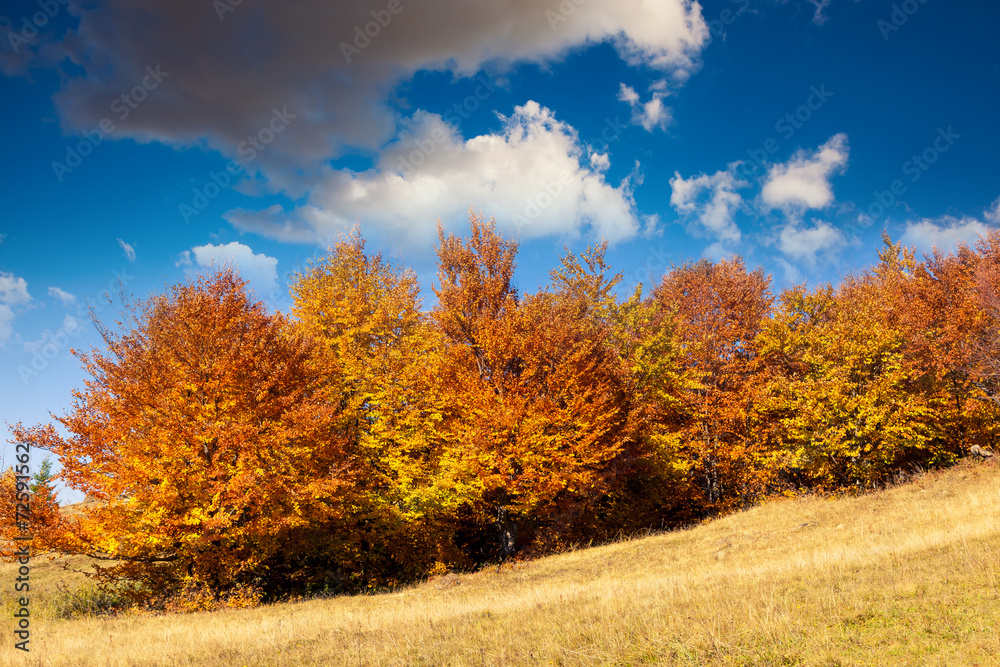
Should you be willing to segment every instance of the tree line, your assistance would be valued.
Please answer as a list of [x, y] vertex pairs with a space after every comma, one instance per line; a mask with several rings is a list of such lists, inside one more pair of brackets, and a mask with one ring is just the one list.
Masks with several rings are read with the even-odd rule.
[[[75, 353], [92, 379], [75, 392], [72, 408], [52, 424], [14, 426], [14, 438], [59, 456], [61, 482], [97, 501], [74, 513], [60, 512], [51, 492], [36, 493], [32, 508], [35, 550], [87, 555], [108, 563], [96, 572], [103, 583], [129, 582], [139, 597], [166, 596], [196, 584], [214, 596], [251, 589], [268, 598], [317, 589], [353, 591], [400, 584], [433, 573], [482, 565], [518, 554], [540, 553], [647, 529], [674, 527], [748, 506], [774, 494], [872, 488], [916, 467], [943, 466], [996, 441], [1000, 390], [998, 337], [1000, 234], [922, 258], [886, 237], [876, 265], [833, 286], [794, 287], [773, 295], [769, 276], [736, 258], [673, 266], [650, 291], [619, 299], [603, 245], [565, 254], [546, 288], [524, 295], [513, 286], [518, 244], [498, 233], [495, 222], [471, 213], [467, 238], [438, 232], [436, 306], [424, 312], [416, 275], [368, 251], [357, 229], [291, 278], [292, 312], [270, 314], [232, 270], [222, 269], [125, 307], [114, 325], [99, 325], [106, 349]], [[12, 537], [15, 478], [11, 469], [0, 478], [0, 530]]]

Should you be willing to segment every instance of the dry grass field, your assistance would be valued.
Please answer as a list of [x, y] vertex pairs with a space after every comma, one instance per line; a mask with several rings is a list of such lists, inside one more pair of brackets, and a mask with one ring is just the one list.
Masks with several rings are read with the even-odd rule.
[[[0, 649], [0, 665], [174, 665], [425, 665], [434, 667], [452, 665], [1000, 665], [1000, 599], [997, 572], [1000, 555], [1000, 470], [996, 463], [966, 463], [950, 470], [927, 474], [905, 485], [858, 498], [781, 500], [687, 530], [587, 549], [473, 574], [451, 575], [390, 594], [326, 599], [257, 608], [184, 615], [60, 618], [44, 603], [60, 573], [51, 566], [35, 560], [36, 591], [30, 655], [14, 650], [9, 630]], [[3, 564], [0, 579], [13, 582], [13, 567]], [[3, 604], [10, 606], [12, 584], [3, 584]]]

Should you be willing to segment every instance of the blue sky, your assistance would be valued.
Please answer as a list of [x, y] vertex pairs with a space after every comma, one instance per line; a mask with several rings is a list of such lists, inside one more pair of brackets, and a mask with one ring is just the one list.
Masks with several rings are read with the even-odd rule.
[[355, 223], [375, 247], [419, 272], [428, 304], [433, 300], [435, 224], [462, 233], [470, 207], [496, 217], [502, 230], [521, 239], [517, 285], [528, 293], [545, 284], [565, 245], [576, 251], [607, 238], [611, 264], [625, 274], [625, 285], [650, 284], [672, 263], [737, 254], [773, 275], [774, 288], [834, 281], [873, 262], [882, 231], [922, 250], [953, 247], [1000, 224], [997, 113], [1000, 79], [999, 4], [934, 0], [717, 0], [700, 4], [679, 0], [377, 0], [370, 2], [195, 1], [6, 1], [0, 17], [0, 93], [6, 130], [0, 171], [0, 421], [33, 423], [65, 410], [85, 378], [69, 349], [100, 345], [85, 304], [97, 303], [102, 319], [115, 315], [100, 295], [119, 278], [141, 298], [219, 262], [235, 262], [272, 309], [288, 309], [287, 277]]

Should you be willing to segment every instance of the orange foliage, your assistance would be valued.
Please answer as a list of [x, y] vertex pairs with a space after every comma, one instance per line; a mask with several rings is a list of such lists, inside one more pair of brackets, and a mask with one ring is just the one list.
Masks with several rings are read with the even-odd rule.
[[15, 456], [19, 464], [0, 473], [0, 558], [14, 558], [19, 551], [22, 555], [24, 547], [29, 546], [30, 556], [36, 556], [47, 551], [46, 545], [51, 543], [54, 533], [60, 529], [61, 517], [54, 489], [49, 481], [41, 480], [33, 491], [29, 472], [30, 451], [25, 451], [24, 443], [20, 443]]
[[713, 263], [706, 260], [677, 268], [667, 274], [652, 297], [664, 313], [676, 309], [676, 327], [683, 351], [683, 362], [694, 379], [694, 384], [685, 394], [683, 407], [678, 411], [676, 425], [689, 467], [689, 480], [700, 488], [700, 497], [691, 500], [710, 510], [723, 509], [751, 502], [765, 492], [773, 470], [766, 444], [756, 437], [759, 407], [766, 371], [758, 346], [758, 335], [769, 313], [772, 301], [768, 279], [760, 269], [748, 273], [740, 258]]
[[70, 414], [57, 420], [70, 435], [62, 438], [52, 426], [14, 429], [18, 438], [59, 455], [63, 468], [59, 476], [68, 485], [102, 502], [83, 511], [83, 517], [64, 520], [62, 529], [44, 541], [44, 547], [118, 562], [101, 572], [104, 579], [136, 579], [156, 592], [185, 578], [219, 589], [257, 581], [262, 565], [279, 551], [295, 548], [294, 532], [313, 521], [338, 518], [348, 510], [355, 484], [338, 406], [327, 399], [337, 379], [324, 375], [314, 362], [312, 345], [247, 297], [244, 283], [228, 270], [153, 298], [132, 312], [132, 329], [120, 335], [103, 329], [107, 353], [78, 354], [93, 379], [79, 392]]
[[[422, 312], [416, 275], [369, 253], [357, 230], [292, 278], [293, 317], [270, 314], [246, 295], [246, 284], [227, 269], [126, 308], [126, 321], [101, 330], [107, 350], [77, 355], [92, 377], [58, 425], [16, 426], [15, 438], [60, 456], [62, 483], [99, 501], [73, 516], [61, 515], [50, 493], [33, 497], [35, 550], [85, 554], [108, 561], [99, 578], [137, 582], [140, 593], [177, 611], [240, 605], [305, 588], [348, 590], [400, 583], [425, 574], [650, 527], [672, 525], [737, 508], [789, 487], [839, 489], [880, 484], [907, 467], [948, 464], [972, 446], [996, 444], [1000, 389], [1000, 234], [994, 232], [976, 246], [917, 260], [914, 252], [886, 239], [876, 267], [837, 286], [787, 289], [775, 301], [768, 276], [737, 258], [675, 266], [645, 300], [640, 289], [623, 301], [615, 296], [621, 275], [610, 275], [604, 244], [564, 256], [548, 287], [527, 295], [513, 288], [518, 244], [499, 235], [494, 221], [472, 213], [468, 238], [438, 232], [437, 304]], [[0, 539], [17, 534], [14, 508], [22, 488], [11, 469], [0, 478]]]

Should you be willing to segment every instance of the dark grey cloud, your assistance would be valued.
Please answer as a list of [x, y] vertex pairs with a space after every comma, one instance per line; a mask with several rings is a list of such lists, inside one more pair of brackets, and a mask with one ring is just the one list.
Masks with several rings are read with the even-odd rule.
[[[333, 220], [350, 219], [351, 212], [327, 210], [351, 201], [350, 193], [362, 186], [406, 194], [408, 188], [379, 180], [379, 174], [330, 173], [328, 162], [348, 149], [369, 151], [377, 165], [388, 164], [400, 147], [393, 140], [405, 135], [421, 111], [404, 118], [388, 103], [395, 88], [419, 71], [434, 70], [470, 77], [486, 66], [499, 72], [514, 62], [551, 62], [588, 43], [612, 42], [627, 61], [655, 68], [661, 78], [682, 82], [694, 69], [709, 35], [698, 4], [689, 0], [409, 0], [275, 2], [262, 0], [98, 0], [71, 10], [79, 24], [57, 45], [66, 77], [54, 100], [66, 131], [86, 131], [108, 117], [116, 124], [112, 138], [206, 147], [242, 162], [251, 171], [262, 175], [267, 188], [309, 201], [309, 216], [297, 215], [294, 224], [271, 214], [256, 217], [240, 214], [244, 227], [289, 240], [311, 238], [319, 219], [326, 234]], [[606, 155], [577, 175], [579, 204], [560, 202], [566, 210], [592, 211], [602, 198], [618, 212], [620, 229], [637, 227], [627, 186], [603, 183]], [[554, 160], [589, 158], [569, 127], [553, 125], [559, 131], [541, 134], [538, 142], [518, 139], [508, 162], [529, 161], [555, 144], [566, 150]], [[406, 208], [398, 201], [379, 202], [369, 196], [360, 212], [379, 222]], [[501, 210], [517, 211], [525, 205], [516, 187], [489, 189], [510, 192], [517, 200], [493, 202]], [[478, 144], [498, 140], [494, 134], [464, 147], [473, 170], [489, 166], [474, 159]], [[464, 190], [476, 194], [494, 177], [472, 174]], [[295, 233], [279, 233], [293, 224]], [[447, 143], [461, 147], [461, 137]]]

